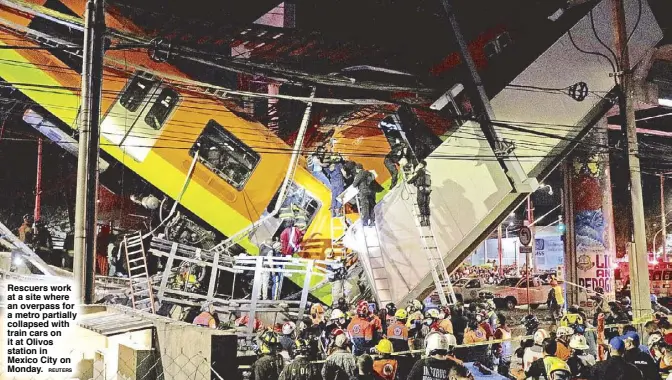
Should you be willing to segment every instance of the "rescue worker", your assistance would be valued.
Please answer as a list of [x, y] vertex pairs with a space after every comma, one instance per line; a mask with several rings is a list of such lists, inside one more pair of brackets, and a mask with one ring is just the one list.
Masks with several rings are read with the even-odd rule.
[[549, 335], [546, 330], [542, 329], [538, 329], [534, 334], [533, 339], [534, 344], [530, 347], [527, 347], [523, 355], [523, 366], [522, 370], [525, 372], [529, 371], [532, 363], [539, 359], [543, 358], [543, 348], [542, 346], [545, 340], [549, 338]]
[[449, 379], [449, 373], [452, 368], [459, 366], [458, 363], [450, 359], [448, 355], [450, 348], [447, 336], [439, 333], [432, 333], [427, 338], [427, 343], [425, 349], [426, 357], [419, 360], [414, 364], [407, 378], [409, 380], [444, 379]]
[[585, 323], [583, 317], [579, 313], [579, 309], [577, 305], [573, 305], [568, 308], [568, 312], [560, 319], [560, 326], [570, 327], [574, 329], [575, 327], [580, 325], [585, 327]]
[[409, 315], [414, 313], [415, 312], [421, 312], [421, 314], [424, 310], [424, 306], [422, 302], [416, 299], [409, 301], [407, 306], [406, 309], [409, 314]]
[[662, 379], [658, 370], [659, 367], [650, 354], [643, 352], [640, 348], [640, 339], [639, 334], [633, 331], [628, 331], [620, 338], [623, 340], [625, 347], [625, 352], [624, 357], [625, 361], [637, 367], [642, 373], [645, 379], [656, 380]]
[[613, 337], [609, 342], [609, 356], [606, 360], [598, 362], [593, 368], [592, 375], [593, 373], [592, 379], [599, 380], [644, 380], [645, 378], [637, 367], [629, 363], [624, 359], [625, 349], [625, 344], [621, 337]]
[[396, 305], [394, 303], [390, 302], [390, 303], [386, 304], [385, 308], [386, 312], [385, 319], [385, 331], [388, 331], [389, 326], [390, 326], [394, 323], [395, 319], [395, 315], [397, 311]]
[[283, 369], [279, 377], [279, 380], [320, 380], [322, 379], [319, 367], [309, 361], [311, 347], [309, 341], [302, 339], [297, 339], [294, 343], [294, 354], [292, 362]]
[[372, 347], [373, 335], [373, 327], [369, 319], [370, 312], [367, 305], [364, 303], [360, 303], [357, 307], [356, 316], [353, 318], [348, 326], [347, 331], [352, 340], [353, 350], [353, 354], [357, 356], [364, 354]]
[[[508, 376], [510, 368], [513, 352], [511, 341], [507, 341], [497, 344], [493, 344], [492, 348], [493, 354], [498, 363], [497, 370], [498, 373], [503, 376]], [[500, 313], [497, 315], [498, 319], [498, 326], [494, 334], [494, 338], [497, 340], [510, 340], [512, 336], [511, 331], [506, 322], [506, 317]]]
[[316, 150], [311, 156], [309, 162], [309, 168], [314, 177], [316, 178], [326, 186], [329, 188], [330, 182], [323, 170], [328, 164], [323, 162], [325, 159], [325, 150], [324, 146], [319, 146]]
[[569, 346], [570, 339], [574, 332], [572, 328], [564, 326], [560, 326], [556, 332], [557, 350], [555, 355], [559, 358], [566, 361], [570, 357], [571, 353]]
[[409, 338], [409, 347], [413, 350], [418, 350], [423, 348], [425, 335], [423, 329], [423, 315], [420, 311], [416, 311], [410, 315], [407, 323]]
[[30, 214], [23, 215], [23, 221], [22, 225], [18, 228], [18, 236], [19, 240], [26, 244], [26, 245], [31, 246], [33, 242], [34, 232], [32, 225], [33, 225], [33, 218]]
[[356, 167], [356, 174], [352, 186], [358, 189], [358, 193], [357, 197], [360, 209], [359, 211], [363, 226], [374, 226], [374, 216], [373, 212], [375, 204], [375, 193], [372, 186], [375, 179], [373, 175], [370, 171], [364, 170], [362, 164], [358, 163]]
[[302, 239], [303, 239], [304, 231], [297, 227], [294, 220], [287, 221], [287, 227], [281, 232], [280, 238], [282, 254], [286, 256], [291, 256], [300, 251]]
[[259, 338], [261, 344], [260, 349], [260, 356], [252, 365], [251, 371], [252, 373], [251, 380], [278, 380], [285, 364], [283, 357], [279, 353], [281, 346], [280, 346], [278, 334], [272, 331], [264, 331]]
[[383, 330], [383, 326], [381, 318], [378, 315], [375, 301], [372, 300], [367, 303], [367, 306], [370, 312], [368, 317], [370, 322], [373, 329], [374, 336], [372, 341], [376, 342], [382, 338], [384, 332]]
[[404, 309], [400, 309], [395, 312], [395, 321], [390, 325], [388, 327], [386, 337], [391, 341], [395, 352], [401, 352], [409, 350], [409, 341], [408, 343], [409, 335], [408, 328], [406, 324], [408, 316], [408, 312]]
[[[261, 277], [261, 286], [258, 297], [263, 300], [269, 300], [269, 292], [271, 289], [271, 280], [272, 272], [271, 270], [273, 266], [271, 261], [264, 261], [264, 270], [260, 273]], [[270, 242], [265, 242], [260, 245], [260, 256], [269, 258], [270, 260], [275, 254], [272, 244], [274, 244]]]
[[543, 359], [545, 367], [548, 380], [571, 380], [571, 373], [569, 368], [566, 362], [556, 357], [552, 356], [548, 356]]
[[325, 321], [325, 310], [323, 305], [318, 302], [312, 305], [310, 311], [311, 318], [313, 325], [320, 325], [324, 323]]
[[[470, 344], [486, 342], [488, 339], [486, 332], [475, 319], [471, 319], [467, 326], [464, 337], [464, 344]], [[458, 357], [464, 360], [469, 358], [469, 361], [477, 361], [489, 367], [490, 367], [490, 359], [488, 353], [488, 345], [478, 345], [467, 348], [465, 357]]]
[[429, 332], [438, 331], [439, 329], [439, 320], [440, 312], [436, 309], [429, 309], [425, 314], [425, 318], [423, 321], [424, 327], [424, 335], [426, 336]]
[[373, 358], [369, 354], [365, 354], [358, 357], [357, 360], [358, 376], [357, 374], [356, 380], [376, 380], [373, 366], [374, 364]]
[[[417, 202], [419, 210], [420, 224], [422, 226], [428, 227], [430, 224], [430, 195], [432, 190], [431, 187], [431, 177], [426, 168], [427, 165], [425, 160], [421, 160], [415, 170], [408, 182], [410, 184], [416, 186], [417, 192]], [[395, 186], [392, 184], [391, 188]]]
[[296, 325], [293, 321], [288, 321], [283, 324], [282, 329], [282, 336], [278, 337], [283, 351], [287, 352], [290, 358], [294, 358], [296, 346], [295, 335]]
[[350, 380], [357, 377], [358, 372], [356, 359], [354, 355], [348, 351], [349, 342], [346, 334], [340, 334], [335, 338], [334, 345], [334, 350], [327, 358], [322, 368], [321, 373], [323, 380]]
[[208, 327], [214, 329], [218, 328], [217, 327], [215, 316], [214, 317], [215, 311], [214, 304], [211, 302], [205, 302], [201, 308], [201, 313], [193, 320], [193, 324], [199, 326], [204, 327]]
[[407, 149], [406, 144], [402, 142], [400, 138], [395, 138], [394, 143], [392, 144], [390, 152], [385, 156], [384, 163], [385, 166], [388, 170], [390, 172], [391, 178], [390, 190], [395, 187], [398, 181], [398, 177], [399, 173], [397, 165], [399, 165], [402, 159], [407, 156]]
[[449, 307], [444, 307], [439, 317], [439, 322], [438, 327], [440, 332], [448, 334], [454, 334], [453, 324], [451, 318], [451, 312]]
[[343, 329], [347, 329], [348, 323], [346, 315], [342, 310], [338, 309], [334, 309], [331, 313], [330, 318], [335, 328]]
[[547, 299], [547, 305], [551, 313], [551, 317], [554, 325], [558, 321], [562, 314], [562, 310], [564, 303], [563, 288], [558, 284], [557, 280], [554, 279], [550, 281], [551, 288], [549, 291]]
[[526, 378], [538, 379], [546, 379], [550, 380], [550, 366], [554, 364], [557, 365], [559, 361], [567, 365], [563, 361], [555, 356], [557, 349], [557, 341], [547, 337], [542, 343], [543, 357], [532, 362], [529, 369], [524, 372]]
[[398, 363], [391, 355], [394, 352], [392, 342], [387, 339], [381, 339], [375, 347], [376, 352], [380, 355], [379, 359], [374, 360], [373, 369], [377, 379], [390, 380], [394, 380], [397, 373]]
[[[338, 300], [346, 297], [346, 283], [348, 275], [348, 272], [345, 261], [346, 259], [344, 255], [339, 258], [328, 265], [329, 272], [328, 279], [331, 283], [332, 287], [332, 300]], [[332, 248], [325, 249], [325, 255], [327, 260], [334, 260], [334, 252]]]
[[571, 339], [569, 345], [572, 352], [570, 358], [566, 360], [572, 375], [577, 379], [588, 380], [591, 376], [591, 371], [596, 362], [595, 357], [594, 357], [586, 352], [589, 348], [585, 337], [581, 335], [574, 335]]
[[327, 170], [328, 175], [329, 173], [329, 179], [332, 198], [330, 208], [332, 213], [332, 217], [342, 216], [342, 205], [338, 198], [339, 195], [345, 191], [345, 171], [343, 167], [341, 156], [333, 155]]

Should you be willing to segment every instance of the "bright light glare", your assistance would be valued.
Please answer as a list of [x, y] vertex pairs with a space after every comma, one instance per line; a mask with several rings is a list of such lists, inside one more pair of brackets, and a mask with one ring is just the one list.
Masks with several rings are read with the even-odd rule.
[[13, 264], [17, 266], [21, 265], [23, 263], [23, 259], [22, 261], [21, 257], [16, 256], [13, 260]]
[[672, 107], [672, 99], [659, 98], [659, 103], [661, 106]]
[[510, 222], [509, 225], [510, 227], [514, 226], [514, 222]]

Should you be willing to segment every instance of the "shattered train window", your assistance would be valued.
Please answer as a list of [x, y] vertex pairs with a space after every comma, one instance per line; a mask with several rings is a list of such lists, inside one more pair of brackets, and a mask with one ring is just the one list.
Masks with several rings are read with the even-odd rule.
[[236, 137], [219, 124], [213, 120], [209, 121], [200, 137], [190, 150], [190, 155], [193, 157], [196, 151], [199, 150], [199, 159], [202, 163], [232, 186], [240, 191], [249, 179], [260, 160], [260, 156]]

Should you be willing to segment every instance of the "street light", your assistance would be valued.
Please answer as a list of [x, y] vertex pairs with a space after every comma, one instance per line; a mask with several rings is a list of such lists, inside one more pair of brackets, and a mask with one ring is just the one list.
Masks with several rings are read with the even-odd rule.
[[508, 235], [509, 228], [514, 226], [514, 222], [512, 221], [506, 226], [505, 231], [505, 235], [508, 240], [509, 237], [509, 233]]
[[[653, 249], [654, 257], [657, 252], [656, 249], [656, 238], [659, 233], [663, 231], [663, 228], [662, 228], [656, 232], [653, 237], [652, 241], [653, 245]], [[663, 237], [663, 246], [666, 246], [666, 239], [667, 238]], [[672, 225], [672, 223], [667, 224], [667, 226], [668, 226]], [[665, 260], [666, 260], [666, 258], [662, 258]]]

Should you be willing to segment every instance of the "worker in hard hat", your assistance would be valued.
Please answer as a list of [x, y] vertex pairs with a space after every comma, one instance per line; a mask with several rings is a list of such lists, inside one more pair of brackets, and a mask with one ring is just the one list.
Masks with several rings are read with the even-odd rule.
[[373, 369], [377, 379], [394, 380], [397, 372], [398, 364], [397, 360], [392, 357], [393, 350], [393, 346], [391, 341], [387, 339], [381, 339], [375, 347], [375, 351], [380, 355], [380, 358], [376, 359], [373, 364]]
[[207, 302], [202, 305], [201, 309], [201, 313], [192, 321], [194, 325], [216, 329], [217, 325], [215, 317], [215, 311], [214, 304], [210, 302]]
[[345, 256], [342, 256], [336, 259], [334, 250], [331, 248], [325, 249], [325, 256], [327, 260], [334, 260], [328, 264], [328, 280], [330, 281], [332, 288], [332, 299], [334, 303], [341, 298], [347, 297], [346, 290], [346, 283], [348, 272], [345, 261]]
[[282, 334], [279, 338], [281, 347], [283, 351], [287, 352], [290, 358], [294, 356], [295, 342], [295, 336], [296, 324], [291, 321], [286, 321], [282, 326], [281, 330]]
[[192, 291], [199, 288], [200, 284], [196, 275], [192, 269], [192, 264], [188, 262], [184, 262], [179, 269], [178, 275], [175, 277], [174, 284], [176, 288], [186, 291]]
[[317, 364], [310, 362], [309, 358], [311, 357], [311, 345], [309, 341], [304, 339], [297, 339], [294, 343], [295, 348], [292, 362], [283, 369], [279, 377], [279, 380], [321, 380], [322, 378], [320, 371], [320, 368]]
[[564, 304], [564, 300], [563, 289], [559, 284], [557, 280], [553, 279], [550, 282], [551, 288], [549, 291], [547, 298], [547, 305], [551, 313], [551, 317], [554, 325], [561, 317]]
[[444, 379], [448, 379], [448, 375], [451, 368], [460, 365], [449, 358], [450, 345], [448, 339], [445, 334], [437, 333], [433, 333], [427, 336], [425, 348], [426, 357], [419, 360], [414, 364], [407, 378], [409, 380], [422, 380], [427, 378], [425, 374], [432, 374], [431, 378]]
[[348, 326], [347, 331], [352, 341], [353, 349], [353, 353], [357, 356], [366, 353], [372, 346], [374, 330], [369, 318], [369, 312], [368, 304], [364, 301], [359, 304], [356, 311], [357, 315], [353, 318]]
[[260, 346], [259, 353], [260, 357], [252, 364], [252, 378], [255, 380], [277, 380], [285, 365], [285, 361], [280, 354], [281, 347], [278, 335], [275, 331], [265, 331], [259, 336]]
[[313, 324], [313, 325], [317, 325], [321, 324], [325, 322], [325, 310], [323, 305], [319, 303], [316, 303], [311, 306], [310, 313]]
[[387, 329], [386, 337], [391, 341], [395, 352], [399, 352], [406, 351], [410, 349], [408, 341], [409, 337], [408, 328], [406, 324], [408, 317], [408, 312], [404, 309], [400, 309], [395, 312], [395, 320]]

